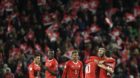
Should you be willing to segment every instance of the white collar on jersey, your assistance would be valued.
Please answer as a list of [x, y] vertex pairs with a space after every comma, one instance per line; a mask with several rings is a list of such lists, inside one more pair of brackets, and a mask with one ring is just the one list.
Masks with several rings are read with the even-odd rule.
[[77, 60], [77, 62], [71, 61], [75, 64], [79, 63], [78, 62]]

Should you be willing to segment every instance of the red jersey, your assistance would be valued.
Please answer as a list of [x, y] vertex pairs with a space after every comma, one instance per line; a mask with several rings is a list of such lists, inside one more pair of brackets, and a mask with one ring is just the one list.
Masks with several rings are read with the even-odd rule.
[[[46, 60], [45, 66], [49, 68], [48, 69], [54, 72], [56, 72], [58, 68], [58, 63], [56, 59], [55, 58], [51, 60], [47, 59]], [[51, 74], [51, 73], [46, 70], [45, 74], [45, 78], [56, 78], [56, 76]]]
[[67, 64], [65, 64], [62, 76], [62, 78], [83, 78], [83, 65], [81, 61], [79, 61], [76, 63], [75, 63], [71, 60], [67, 62], [65, 63]]
[[[115, 65], [115, 59], [111, 58], [106, 58], [104, 64], [104, 65], [113, 69], [114, 71]], [[99, 78], [111, 78], [111, 74], [105, 70], [101, 68], [100, 70], [100, 74]]]
[[85, 72], [85, 78], [96, 78], [97, 76], [96, 77], [96, 72], [98, 65], [97, 67], [97, 63], [94, 62], [95, 58], [97, 60], [99, 60], [99, 57], [95, 56], [92, 56], [88, 59], [87, 59], [85, 63], [86, 63]]
[[41, 69], [41, 67], [33, 62], [29, 65], [28, 69], [29, 73], [29, 78], [35, 78], [36, 76], [35, 75], [39, 76], [37, 75], [38, 73]]

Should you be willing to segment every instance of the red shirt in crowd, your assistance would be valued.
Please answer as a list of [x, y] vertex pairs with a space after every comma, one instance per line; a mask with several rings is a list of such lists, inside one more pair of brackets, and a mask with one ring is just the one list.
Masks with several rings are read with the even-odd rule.
[[83, 78], [83, 65], [81, 61], [79, 61], [76, 63], [71, 60], [67, 62], [65, 63], [67, 64], [65, 64], [62, 76], [62, 78]]

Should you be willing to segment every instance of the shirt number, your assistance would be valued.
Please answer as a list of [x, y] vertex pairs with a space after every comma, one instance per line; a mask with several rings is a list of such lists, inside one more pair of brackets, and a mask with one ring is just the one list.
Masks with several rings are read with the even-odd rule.
[[85, 73], [90, 73], [91, 65], [89, 64], [87, 64], [85, 68]]

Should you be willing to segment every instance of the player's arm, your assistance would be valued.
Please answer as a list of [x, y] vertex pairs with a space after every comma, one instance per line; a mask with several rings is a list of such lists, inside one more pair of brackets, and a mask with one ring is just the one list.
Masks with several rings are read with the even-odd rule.
[[32, 73], [34, 73], [33, 68], [31, 65], [28, 67], [29, 77], [30, 78], [34, 78], [34, 74]]
[[51, 70], [47, 67], [45, 67], [45, 71], [46, 70], [50, 73], [55, 76], [58, 74], [56, 72], [58, 71], [53, 71]]
[[67, 76], [68, 64], [68, 62], [67, 62], [64, 67], [63, 74], [62, 73], [62, 78], [66, 78]]
[[104, 64], [100, 63], [98, 63], [98, 67], [99, 67], [111, 73], [115, 72], [114, 71], [112, 67], [106, 66]]
[[115, 59], [111, 58], [104, 60], [104, 62], [111, 63], [115, 62]]
[[81, 65], [80, 74], [80, 78], [84, 78], [83, 75], [83, 65], [81, 61]]
[[115, 63], [116, 65], [115, 59], [111, 58], [107, 59], [106, 62], [110, 63], [110, 67], [109, 65], [110, 68], [108, 68], [108, 71], [110, 71], [110, 73], [114, 73]]
[[58, 74], [58, 62], [54, 62], [53, 66], [54, 64], [53, 68], [55, 76], [59, 75]]
[[115, 67], [116, 63], [114, 59], [114, 63], [113, 61], [111, 65], [112, 70], [111, 68], [113, 74], [114, 72]]
[[57, 71], [58, 65], [55, 63], [52, 64], [54, 68], [52, 69], [54, 70], [51, 70], [47, 67], [45, 67], [45, 71], [46, 70], [50, 73], [55, 76], [57, 76]]

